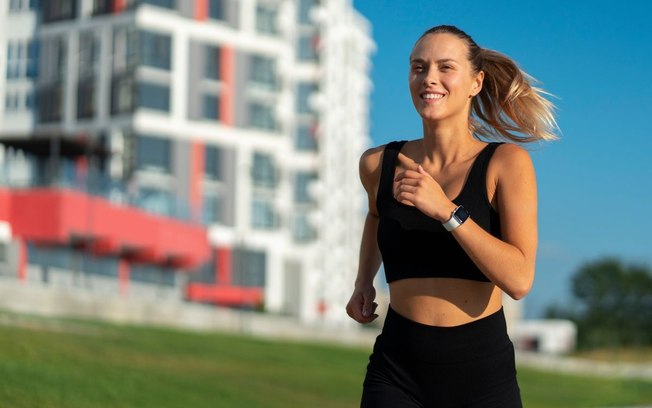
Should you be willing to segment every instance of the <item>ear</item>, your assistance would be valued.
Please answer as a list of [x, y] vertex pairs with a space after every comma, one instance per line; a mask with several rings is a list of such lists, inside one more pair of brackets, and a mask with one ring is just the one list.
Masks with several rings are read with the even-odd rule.
[[473, 81], [470, 98], [471, 97], [473, 97], [477, 95], [482, 90], [484, 77], [485, 75], [484, 71], [480, 71], [475, 77]]

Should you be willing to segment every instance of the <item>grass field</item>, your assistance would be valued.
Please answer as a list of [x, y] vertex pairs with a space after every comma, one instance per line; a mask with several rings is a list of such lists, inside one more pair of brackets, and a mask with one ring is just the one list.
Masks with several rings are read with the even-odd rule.
[[[187, 332], [164, 329], [120, 326], [92, 322], [48, 320], [3, 314], [0, 326], [0, 407], [229, 407], [244, 408], [309, 407], [356, 407], [369, 350], [331, 346], [270, 341], [230, 335]], [[652, 404], [652, 382], [589, 378], [546, 373], [523, 368], [518, 370], [525, 408], [601, 407], [630, 406]]]

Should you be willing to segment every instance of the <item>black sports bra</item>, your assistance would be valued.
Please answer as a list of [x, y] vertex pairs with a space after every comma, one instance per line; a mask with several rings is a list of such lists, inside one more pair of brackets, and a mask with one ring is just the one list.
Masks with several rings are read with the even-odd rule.
[[[398, 154], [406, 141], [388, 143], [383, 153], [381, 173], [376, 201], [379, 217], [377, 236], [378, 245], [382, 256], [387, 282], [408, 278], [436, 277], [488, 282], [489, 280], [473, 262], [450, 233], [443, 226], [440, 222], [424, 214], [414, 206], [402, 204], [393, 197], [393, 182]], [[499, 143], [490, 143], [479, 153], [474, 162], [460, 194], [452, 200], [455, 204], [462, 205], [470, 212], [470, 217], [485, 230], [497, 237], [501, 237], [499, 215], [492, 207], [487, 196], [486, 179], [486, 172], [489, 161]]]

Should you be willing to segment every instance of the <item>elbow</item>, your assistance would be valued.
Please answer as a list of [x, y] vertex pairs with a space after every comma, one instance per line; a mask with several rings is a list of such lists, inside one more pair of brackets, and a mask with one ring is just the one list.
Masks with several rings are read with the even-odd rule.
[[533, 283], [533, 274], [530, 274], [531, 277], [521, 280], [505, 290], [508, 296], [515, 300], [521, 300], [531, 291]]

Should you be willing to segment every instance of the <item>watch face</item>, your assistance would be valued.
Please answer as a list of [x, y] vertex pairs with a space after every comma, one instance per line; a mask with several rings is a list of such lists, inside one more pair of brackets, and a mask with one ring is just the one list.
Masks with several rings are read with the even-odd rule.
[[463, 223], [470, 215], [470, 214], [463, 206], [459, 206], [455, 212], [454, 214], [460, 223]]

